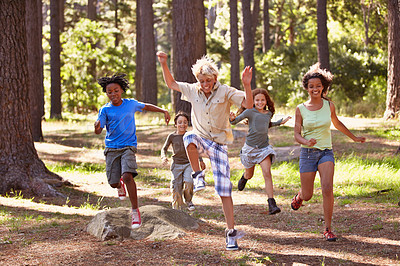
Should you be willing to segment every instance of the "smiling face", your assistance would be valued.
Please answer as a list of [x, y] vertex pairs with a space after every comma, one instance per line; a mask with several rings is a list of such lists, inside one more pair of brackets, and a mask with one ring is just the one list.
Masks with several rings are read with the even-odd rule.
[[115, 83], [111, 83], [107, 85], [106, 90], [106, 94], [114, 106], [118, 106], [122, 104], [122, 101], [121, 96], [123, 92], [123, 90], [119, 84]]
[[201, 89], [207, 97], [210, 95], [213, 88], [217, 80], [215, 76], [204, 75], [202, 74], [198, 74], [197, 78], [200, 84], [201, 88]]
[[258, 111], [265, 110], [265, 105], [266, 107], [267, 101], [265, 95], [261, 93], [254, 95], [254, 105], [255, 107]]
[[310, 96], [310, 97], [314, 98], [313, 97], [321, 98], [323, 89], [324, 89], [323, 85], [320, 79], [321, 78], [310, 78], [308, 82], [307, 90]]
[[182, 135], [186, 132], [188, 125], [188, 121], [186, 117], [182, 115], [180, 115], [176, 120], [176, 121], [175, 125], [177, 129], [177, 133]]

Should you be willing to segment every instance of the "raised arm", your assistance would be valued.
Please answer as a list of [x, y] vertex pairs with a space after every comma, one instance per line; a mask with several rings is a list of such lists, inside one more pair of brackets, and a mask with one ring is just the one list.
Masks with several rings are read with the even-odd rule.
[[170, 116], [168, 111], [152, 104], [146, 103], [145, 104], [145, 108], [144, 106], [143, 110], [148, 111], [155, 112], [159, 112], [164, 113], [164, 116], [167, 126], [170, 120]]
[[251, 88], [252, 73], [252, 69], [250, 66], [246, 66], [242, 73], [242, 81], [244, 88], [245, 94], [245, 98], [242, 103], [242, 106], [247, 109], [249, 109], [253, 108], [253, 100]]
[[364, 143], [366, 139], [364, 138], [366, 137], [357, 137], [352, 133], [350, 131], [338, 118], [336, 114], [334, 103], [330, 102], [331, 118], [331, 120], [336, 129], [337, 129], [353, 140], [353, 141], [358, 142]]
[[167, 54], [161, 51], [160, 51], [156, 54], [157, 56], [159, 61], [162, 68], [163, 77], [166, 84], [170, 89], [180, 92], [179, 87], [177, 83], [174, 78], [170, 72], [169, 67], [168, 69], [167, 58], [168, 58]]

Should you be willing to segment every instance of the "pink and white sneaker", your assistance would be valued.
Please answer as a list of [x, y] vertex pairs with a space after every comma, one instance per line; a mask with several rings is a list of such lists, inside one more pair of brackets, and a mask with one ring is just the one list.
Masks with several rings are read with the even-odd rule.
[[135, 209], [132, 209], [132, 219], [131, 228], [134, 229], [139, 228], [141, 225], [141, 217], [140, 213], [139, 208]]
[[120, 183], [120, 188], [117, 188], [118, 192], [118, 195], [120, 200], [125, 200], [126, 198], [126, 191], [123, 179], [121, 176]]

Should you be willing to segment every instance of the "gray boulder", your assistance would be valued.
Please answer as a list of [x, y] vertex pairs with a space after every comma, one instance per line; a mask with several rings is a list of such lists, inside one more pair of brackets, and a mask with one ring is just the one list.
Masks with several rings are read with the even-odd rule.
[[140, 208], [142, 223], [141, 227], [135, 229], [131, 229], [130, 222], [131, 221], [130, 208], [122, 208], [122, 207], [99, 212], [91, 221], [87, 227], [87, 231], [102, 241], [105, 241], [111, 239], [117, 239], [122, 240], [126, 238], [131, 238], [137, 240], [147, 238], [152, 240], [169, 239], [173, 239], [185, 235], [185, 231], [197, 230], [200, 220], [194, 218], [182, 211], [167, 208], [155, 205], [147, 205]]

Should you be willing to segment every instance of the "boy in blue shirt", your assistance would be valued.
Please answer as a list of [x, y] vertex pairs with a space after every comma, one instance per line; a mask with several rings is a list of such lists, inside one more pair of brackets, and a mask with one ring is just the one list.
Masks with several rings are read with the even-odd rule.
[[127, 99], [121, 98], [122, 94], [129, 86], [129, 82], [124, 78], [126, 74], [121, 74], [110, 77], [104, 77], [97, 80], [110, 100], [110, 102], [104, 105], [99, 112], [98, 119], [94, 125], [94, 132], [99, 135], [106, 126], [105, 149], [104, 153], [106, 157], [106, 171], [108, 182], [112, 188], [118, 188], [118, 194], [121, 200], [126, 198], [125, 184], [128, 191], [132, 207], [132, 221], [131, 225], [132, 229], [140, 227], [141, 221], [138, 205], [137, 192], [136, 184], [134, 178], [137, 174], [136, 154], [137, 150], [137, 142], [135, 120], [134, 114], [138, 111], [142, 112], [143, 110], [147, 111], [164, 113], [165, 121], [168, 126], [170, 119], [168, 111], [152, 104], [140, 102], [134, 99]]

